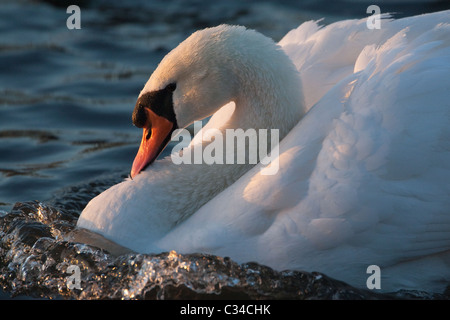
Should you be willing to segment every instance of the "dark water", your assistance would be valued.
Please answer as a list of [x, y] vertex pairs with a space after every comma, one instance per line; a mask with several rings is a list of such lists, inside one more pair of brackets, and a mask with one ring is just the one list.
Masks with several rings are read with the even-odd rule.
[[[133, 255], [116, 258], [95, 248], [64, 241], [62, 235], [74, 226], [79, 213], [89, 199], [127, 175], [139, 144], [141, 131], [131, 126], [131, 114], [136, 98], [151, 73], [165, 54], [195, 30], [223, 23], [241, 24], [257, 30], [277, 40], [304, 21], [326, 17], [324, 24], [344, 18], [366, 18], [366, 2], [354, 2], [292, 1], [151, 1], [137, 0], [112, 3], [108, 1], [4, 1], [0, 2], [0, 161], [0, 252], [0, 283], [4, 290], [0, 298], [16, 295], [23, 297], [116, 298], [150, 298], [199, 297], [215, 295], [231, 295], [254, 298], [367, 298], [373, 295], [334, 282], [323, 275], [294, 272], [278, 273], [258, 265], [237, 265], [224, 258], [198, 255], [182, 256], [175, 253], [157, 256]], [[382, 12], [395, 11], [400, 16], [442, 10], [448, 7], [445, 0], [425, 3], [381, 5]], [[67, 290], [67, 265], [79, 263], [83, 266], [82, 290]], [[81, 30], [69, 30], [66, 26], [66, 7], [77, 3], [81, 9]], [[182, 273], [187, 269], [195, 273]]]

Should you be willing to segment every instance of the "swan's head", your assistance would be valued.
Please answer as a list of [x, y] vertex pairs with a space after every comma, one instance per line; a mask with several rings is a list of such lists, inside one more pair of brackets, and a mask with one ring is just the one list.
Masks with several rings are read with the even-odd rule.
[[258, 65], [265, 66], [268, 60], [274, 60], [266, 56], [266, 52], [280, 51], [272, 40], [252, 30], [237, 26], [222, 25], [217, 27], [205, 29], [194, 33], [165, 56], [146, 84], [139, 96], [133, 114], [133, 122], [136, 127], [143, 128], [143, 135], [140, 147], [132, 167], [131, 176], [132, 178], [154, 161], [169, 141], [174, 130], [178, 128], [183, 128], [198, 120], [208, 117], [230, 101], [235, 101], [244, 90], [243, 85], [257, 86], [252, 79], [251, 73], [264, 74], [250, 65], [256, 60], [260, 59]]

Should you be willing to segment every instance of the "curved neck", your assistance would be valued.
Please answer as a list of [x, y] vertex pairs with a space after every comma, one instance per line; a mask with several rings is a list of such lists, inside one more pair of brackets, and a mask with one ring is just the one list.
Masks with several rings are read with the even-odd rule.
[[[253, 166], [261, 160], [260, 155], [268, 154], [274, 146], [270, 130], [278, 130], [277, 138], [281, 141], [299, 121], [306, 112], [303, 101], [300, 78], [295, 66], [284, 53], [280, 53], [281, 59], [278, 64], [267, 65], [261, 63], [259, 67], [253, 64], [246, 68], [253, 73], [238, 73], [235, 79], [239, 88], [238, 93], [234, 99], [235, 109], [230, 118], [219, 111], [216, 116], [220, 119], [212, 118], [209, 123], [190, 146], [182, 152], [190, 154], [191, 164], [183, 164], [184, 168], [180, 172], [190, 177], [182, 180], [189, 184], [196, 180], [196, 185], [186, 202], [193, 202], [185, 207], [183, 219], [193, 213], [199, 208], [201, 199], [203, 204], [233, 183]], [[218, 162], [208, 163], [195, 161], [195, 148], [204, 156], [214, 148], [213, 144], [217, 144], [218, 148], [223, 148], [223, 157]], [[238, 141], [232, 141], [233, 149], [228, 150], [229, 131], [238, 130], [245, 135], [240, 145]], [[253, 163], [249, 161], [251, 149], [250, 145], [249, 129], [254, 129], [257, 141], [253, 150], [256, 154], [257, 161]], [[239, 151], [244, 153], [244, 163], [238, 161], [231, 163], [227, 159], [229, 152], [233, 152], [233, 158], [237, 160]], [[259, 150], [261, 137], [267, 139], [267, 150]], [[267, 136], [260, 135], [260, 129], [266, 129]], [[213, 138], [208, 133], [208, 129], [213, 129]], [[241, 139], [235, 135], [230, 139]], [[217, 139], [224, 139], [218, 144]], [[198, 199], [194, 195], [200, 195]]]
[[[253, 150], [256, 154], [256, 162], [249, 161], [251, 151], [249, 147], [250, 141], [248, 130], [253, 128], [258, 136], [261, 129], [278, 130], [277, 138], [281, 141], [299, 121], [306, 111], [303, 100], [300, 77], [294, 65], [284, 52], [278, 50], [276, 59], [271, 60], [264, 55], [253, 58], [251, 64], [240, 60], [241, 66], [235, 65], [234, 79], [237, 94], [232, 99], [235, 104], [235, 109], [231, 116], [218, 112], [194, 139], [190, 145], [179, 153], [183, 156], [183, 162], [171, 167], [169, 175], [173, 175], [173, 180], [178, 181], [176, 185], [171, 184], [161, 185], [161, 191], [167, 187], [172, 189], [166, 193], [177, 198], [177, 208], [171, 207], [171, 212], [162, 215], [169, 225], [177, 224], [196, 212], [200, 207], [233, 183], [261, 160], [260, 155], [268, 154], [274, 146], [272, 140], [270, 131], [266, 136], [267, 148], [261, 154], [259, 149], [261, 136], [257, 137], [258, 142]], [[228, 131], [238, 130], [246, 136], [240, 142], [234, 141], [232, 149], [228, 149]], [[231, 151], [234, 159], [238, 160], [239, 152], [243, 152], [245, 161], [241, 162], [237, 161], [230, 163], [227, 157]], [[214, 162], [206, 161], [204, 157], [213, 154], [217, 156], [217, 152], [222, 152], [221, 156], [215, 158]], [[153, 168], [156, 168], [164, 163], [154, 163]], [[195, 160], [198, 154], [203, 158], [199, 161]], [[213, 129], [213, 134], [208, 134], [208, 129]], [[234, 136], [230, 139], [243, 138]]]

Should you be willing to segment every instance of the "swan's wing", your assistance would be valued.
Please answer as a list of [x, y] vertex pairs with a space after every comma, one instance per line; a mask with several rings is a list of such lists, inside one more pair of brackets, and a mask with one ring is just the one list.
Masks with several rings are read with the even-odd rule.
[[[317, 155], [316, 165], [309, 179], [308, 194], [291, 214], [310, 212], [312, 218], [304, 216], [297, 222], [302, 234], [324, 249], [347, 245], [359, 246], [359, 242], [380, 251], [382, 257], [372, 262], [386, 265], [450, 249], [450, 126], [450, 83], [447, 76], [450, 71], [450, 25], [437, 24], [437, 26], [411, 41], [407, 29], [402, 30], [379, 47], [368, 47], [363, 54], [372, 56], [351, 82], [341, 97], [342, 112], [334, 119], [321, 144], [321, 149]], [[316, 107], [321, 107], [325, 101], [321, 100]]]
[[367, 28], [365, 19], [361, 20], [348, 20], [335, 23], [324, 27], [319, 25], [319, 22], [311, 21], [302, 24], [296, 29], [290, 31], [279, 43], [294, 63], [300, 72], [305, 100], [307, 110], [316, 103], [335, 85], [344, 78], [353, 73], [356, 59], [364, 47], [369, 44], [375, 43], [379, 43], [385, 36], [386, 31], [382, 29], [375, 32]]
[[160, 242], [161, 247], [185, 252], [204, 251], [230, 256], [241, 261], [256, 259], [277, 268], [293, 268], [322, 271], [346, 281], [360, 281], [367, 278], [366, 267], [373, 263], [384, 268], [421, 257], [435, 255], [450, 249], [450, 99], [450, 25], [444, 21], [449, 17], [437, 14], [428, 16], [434, 27], [419, 32], [412, 27], [400, 30], [380, 45], [366, 46], [354, 60], [357, 72], [344, 77], [327, 92], [280, 144], [279, 171], [275, 176], [260, 175], [261, 166], [255, 167], [234, 184], [204, 206], [194, 215]]
[[362, 60], [360, 54], [364, 47], [370, 45], [381, 45], [388, 39], [404, 28], [409, 27], [409, 37], [413, 38], [421, 34], [423, 30], [429, 30], [439, 23], [444, 23], [449, 21], [448, 12], [433, 13], [433, 19], [428, 15], [397, 20], [391, 20], [389, 14], [382, 14], [381, 29], [367, 29], [367, 19], [341, 21], [325, 26], [320, 25], [321, 21], [309, 21], [290, 31], [280, 40], [279, 44], [292, 60], [300, 72], [307, 110], [313, 106], [332, 87], [344, 78], [354, 72], [355, 62], [358, 57]]

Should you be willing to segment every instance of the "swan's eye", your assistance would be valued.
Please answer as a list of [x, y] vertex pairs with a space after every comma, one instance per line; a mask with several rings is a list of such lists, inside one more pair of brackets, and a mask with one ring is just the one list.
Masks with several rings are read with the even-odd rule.
[[172, 92], [174, 92], [176, 89], [176, 83], [171, 83], [167, 85], [166, 88], [168, 90]]

